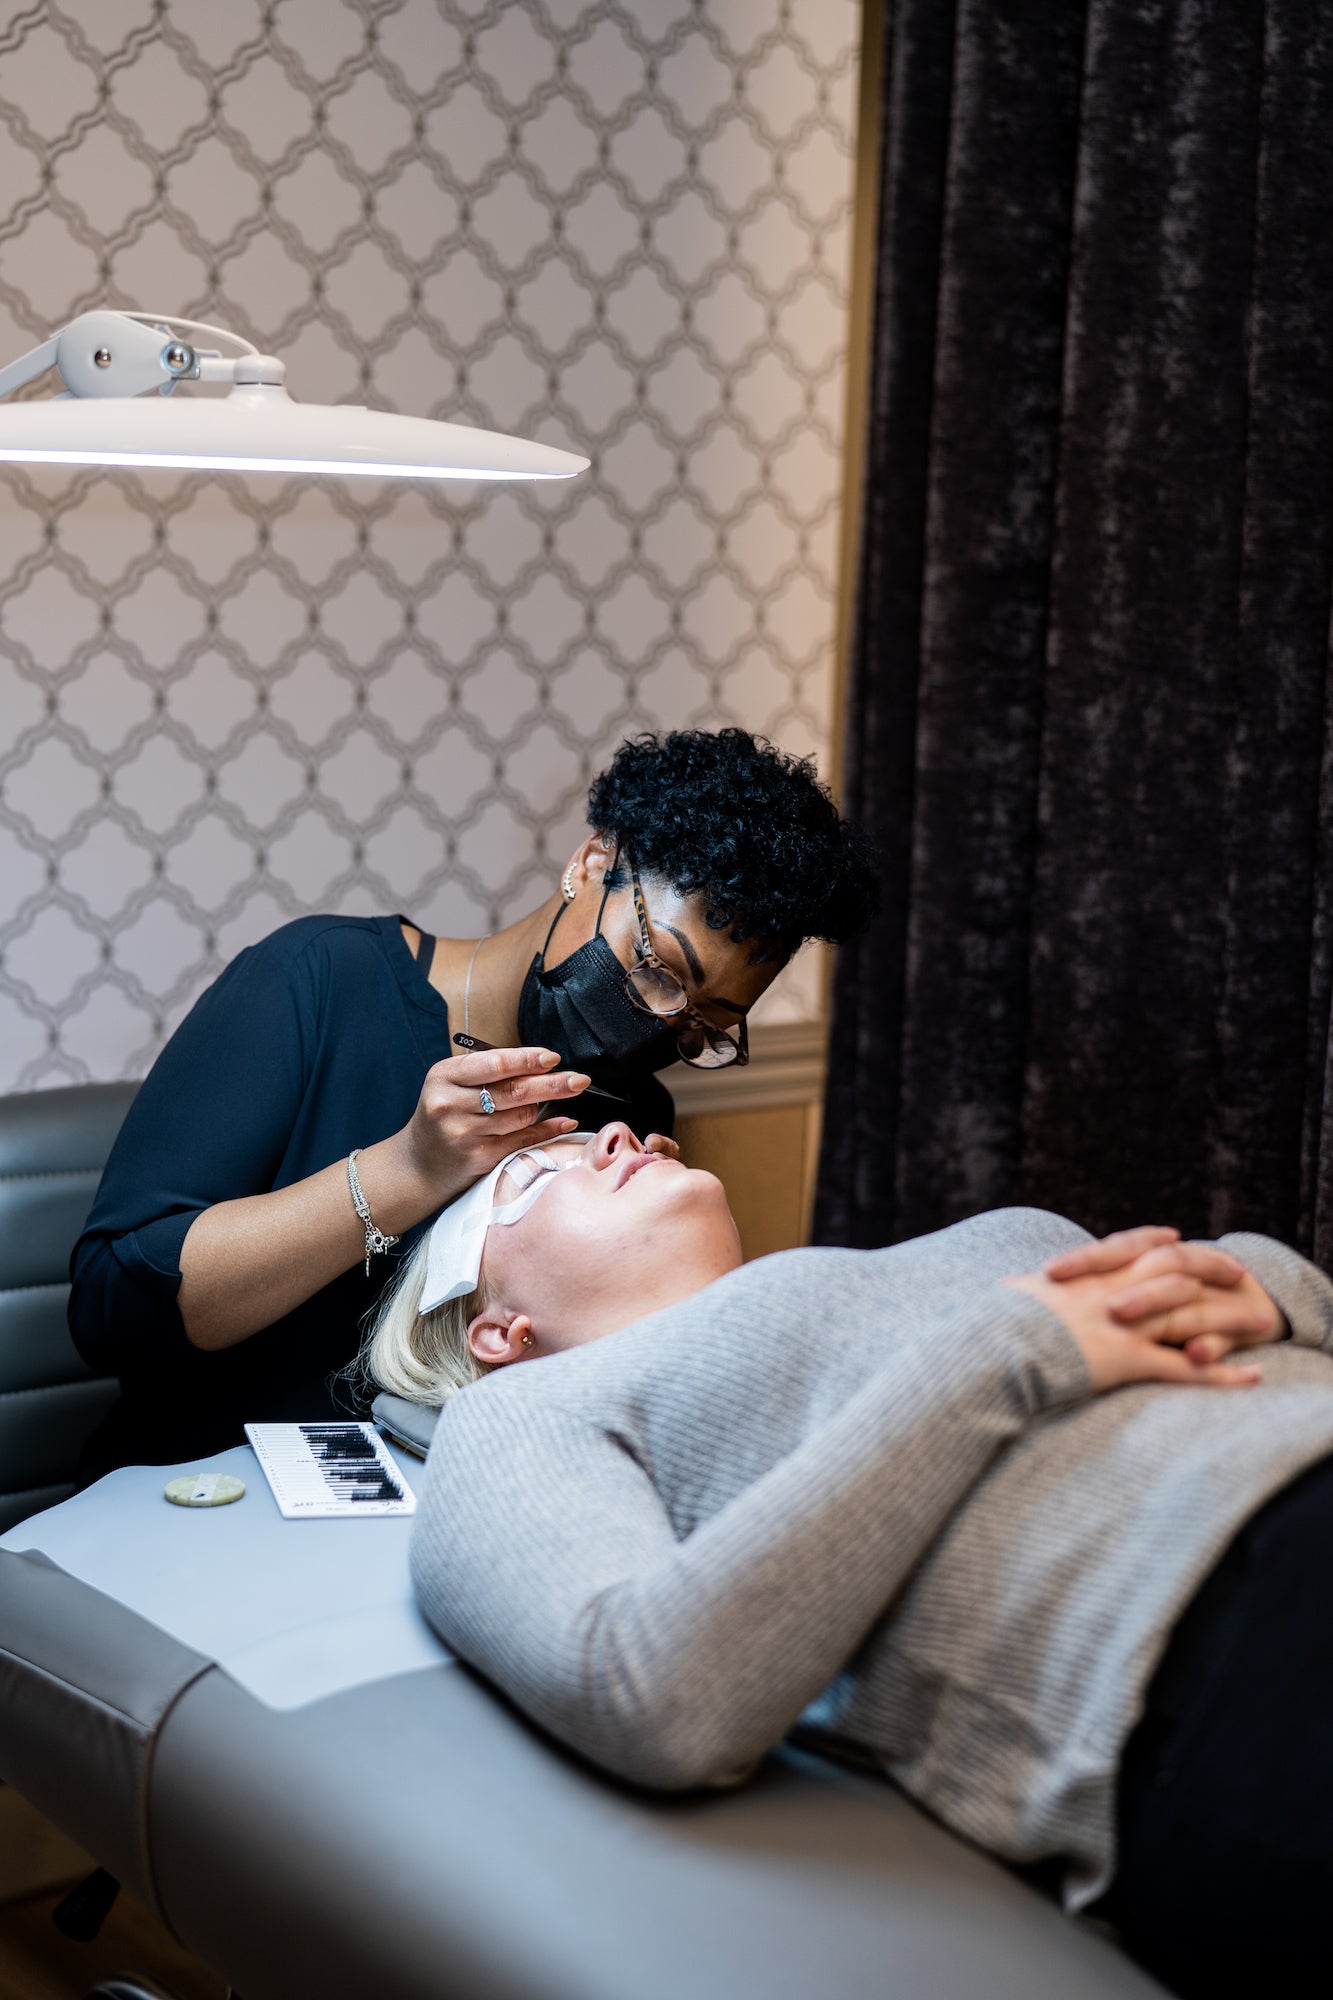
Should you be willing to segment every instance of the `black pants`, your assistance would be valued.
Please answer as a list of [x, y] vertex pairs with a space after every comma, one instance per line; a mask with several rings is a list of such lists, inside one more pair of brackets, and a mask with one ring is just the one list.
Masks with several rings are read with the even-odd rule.
[[1333, 1460], [1323, 1461], [1278, 1495], [1244, 1529], [1180, 1621], [1149, 1690], [1146, 1712], [1127, 1745], [1118, 1794], [1119, 1865], [1114, 1886], [1097, 1913], [1113, 1918], [1129, 1951], [1186, 2000], [1330, 2000], [1333, 1995]]

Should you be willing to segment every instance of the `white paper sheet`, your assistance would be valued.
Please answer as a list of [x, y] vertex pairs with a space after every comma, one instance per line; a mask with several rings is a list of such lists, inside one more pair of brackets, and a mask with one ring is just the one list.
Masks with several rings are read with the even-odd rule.
[[384, 1442], [370, 1424], [351, 1420], [343, 1422], [277, 1422], [245, 1425], [245, 1431], [284, 1519], [317, 1519], [409, 1515], [415, 1511], [415, 1496], [403, 1479]]

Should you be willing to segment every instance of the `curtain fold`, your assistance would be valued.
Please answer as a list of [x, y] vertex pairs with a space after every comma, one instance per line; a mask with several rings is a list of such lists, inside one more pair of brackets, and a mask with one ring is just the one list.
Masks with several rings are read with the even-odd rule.
[[848, 690], [844, 807], [878, 835], [885, 858], [885, 906], [873, 930], [839, 954], [815, 1236], [862, 1245], [899, 1239], [1009, 1201], [1054, 1206], [1101, 1230], [1138, 1219], [1174, 1220], [1193, 1235], [1248, 1224], [1333, 1255], [1333, 1145], [1326, 1145], [1330, 990], [1328, 649], [1333, 513], [1333, 20], [1281, 0], [1220, 6], [1123, 0], [1059, 7], [901, 0], [886, 39], [879, 257], [856, 633]]

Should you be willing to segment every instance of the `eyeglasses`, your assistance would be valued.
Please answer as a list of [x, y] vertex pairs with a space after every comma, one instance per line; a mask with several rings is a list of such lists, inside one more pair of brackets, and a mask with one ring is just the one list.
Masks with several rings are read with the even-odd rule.
[[677, 1033], [677, 1049], [682, 1060], [691, 1066], [713, 1069], [749, 1062], [746, 1018], [740, 1017], [735, 1035], [708, 1023], [693, 1006], [679, 978], [654, 952], [637, 866], [629, 861], [634, 905], [640, 931], [639, 959], [625, 974], [625, 990], [630, 1000], [640, 1010], [669, 1021], [680, 1014], [687, 1016]]

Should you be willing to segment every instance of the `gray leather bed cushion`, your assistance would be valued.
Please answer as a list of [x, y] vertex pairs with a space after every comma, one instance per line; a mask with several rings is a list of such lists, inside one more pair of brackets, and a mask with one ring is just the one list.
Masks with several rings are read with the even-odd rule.
[[117, 1384], [89, 1376], [83, 1380], [15, 1390], [0, 1390], [0, 1489], [10, 1492], [39, 1486], [56, 1475], [72, 1483], [81, 1445], [108, 1411], [117, 1394]]
[[[261, 1701], [280, 1707], [300, 1705], [361, 1682], [433, 1666], [448, 1656], [417, 1608], [406, 1564], [411, 1518], [283, 1520], [251, 1448], [243, 1446], [184, 1467], [125, 1467], [43, 1514], [26, 1519], [0, 1539], [0, 1549], [39, 1551], [69, 1573], [225, 1669]], [[246, 1483], [245, 1497], [226, 1507], [195, 1509], [175, 1507], [164, 1499], [164, 1486], [174, 1475], [201, 1467], [237, 1475]]]
[[981, 1855], [928, 1821], [890, 1786], [784, 1751], [740, 1791], [663, 1800], [610, 1784], [552, 1747], [456, 1665], [350, 1691], [296, 1712], [262, 1710], [219, 1674], [196, 1683], [174, 1709], [159, 1743], [154, 1775], [153, 1849], [163, 1903], [177, 1932], [250, 2000], [390, 1996], [395, 2000], [810, 2000], [1162, 2000], [1161, 1990], [1110, 1947]]
[[[376, 1604], [399, 1596], [410, 1520], [282, 1522], [252, 1461], [253, 1490], [233, 1508], [174, 1510], [160, 1496], [169, 1468], [128, 1469], [12, 1534], [0, 1562], [0, 1773], [162, 1911], [175, 1932], [251, 2000], [383, 1995], [408, 2000], [704, 2000], [1145, 2000], [1161, 1992], [1114, 1950], [922, 1816], [889, 1786], [784, 1751], [739, 1792], [664, 1800], [618, 1787], [561, 1753], [440, 1649], [395, 1675]], [[55, 1540], [53, 1522], [69, 1529], [69, 1550], [107, 1585], [106, 1593], [12, 1546], [18, 1536]], [[241, 1684], [260, 1662], [262, 1687], [284, 1673], [303, 1705], [277, 1708]], [[150, 1602], [170, 1634], [138, 1614]]]
[[19, 1176], [61, 1174], [73, 1168], [90, 1171], [94, 1186], [139, 1085], [130, 1083], [72, 1085], [5, 1096], [0, 1113], [0, 1181]]
[[214, 1671], [209, 1661], [39, 1555], [0, 1551], [0, 1779], [19, 1790], [147, 1902], [154, 1903], [152, 1875], [144, 1843], [149, 1775], [155, 1738], [176, 1697], [199, 1676]]
[[0, 1239], [4, 1244], [4, 1284], [8, 1288], [43, 1286], [66, 1277], [71, 1249], [87, 1217], [102, 1173], [99, 1166], [86, 1169], [50, 1169], [34, 1175], [20, 1173], [0, 1179]]
[[294, 1711], [266, 1708], [221, 1671], [37, 1557], [0, 1555], [0, 1772], [161, 1912], [177, 1935], [250, 2000], [363, 2000], [367, 1993], [422, 2000], [732, 2000], [1162, 2000], [1161, 1990], [1100, 1939], [925, 1818], [889, 1786], [784, 1751], [738, 1792], [661, 1800], [607, 1782], [551, 1746], [455, 1663], [351, 1689]]
[[72, 1344], [65, 1317], [70, 1286], [63, 1276], [51, 1282], [10, 1289], [0, 1285], [0, 1388], [11, 1391], [45, 1386], [56, 1383], [89, 1381], [95, 1378]]
[[427, 1407], [381, 1391], [372, 1404], [372, 1419], [388, 1437], [423, 1459], [427, 1455], [440, 1412], [438, 1407]]

